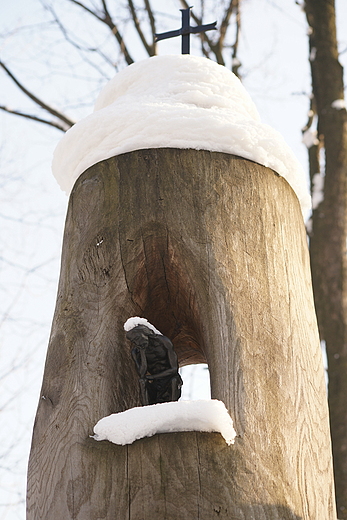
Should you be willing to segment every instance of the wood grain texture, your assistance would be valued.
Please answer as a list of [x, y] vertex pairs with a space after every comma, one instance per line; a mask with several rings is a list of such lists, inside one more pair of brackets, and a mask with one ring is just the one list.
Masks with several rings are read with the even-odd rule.
[[[65, 230], [60, 281], [40, 400], [34, 429], [28, 476], [28, 520], [147, 520], [223, 519], [252, 520], [335, 520], [331, 454], [324, 375], [312, 296], [306, 236], [297, 198], [286, 181], [267, 168], [228, 154], [189, 150], [160, 149], [136, 151], [106, 160], [88, 169], [77, 181], [70, 198]], [[90, 439], [94, 424], [102, 417], [140, 404], [137, 377], [123, 329], [127, 317], [141, 314], [172, 340], [181, 365], [207, 361], [210, 370], [212, 397], [223, 400], [232, 415], [238, 435], [234, 446], [228, 447], [219, 434], [189, 433], [163, 434], [122, 447]]]

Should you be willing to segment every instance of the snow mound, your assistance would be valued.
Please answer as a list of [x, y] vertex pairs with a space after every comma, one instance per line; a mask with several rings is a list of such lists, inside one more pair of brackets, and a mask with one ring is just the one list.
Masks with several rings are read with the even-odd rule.
[[234, 444], [236, 433], [233, 427], [233, 422], [226, 409], [224, 403], [218, 400], [199, 400], [197, 401], [185, 401], [171, 402], [133, 408], [120, 413], [110, 415], [102, 419], [95, 425], [93, 438], [99, 441], [108, 440], [116, 444], [122, 445], [131, 444], [136, 440], [146, 437], [150, 437], [158, 433], [193, 431], [214, 432], [220, 432], [228, 445]]
[[130, 317], [124, 324], [124, 329], [125, 331], [129, 331], [131, 330], [138, 325], [144, 325], [146, 326], [156, 334], [162, 335], [162, 333], [151, 324], [147, 319], [139, 317]]
[[69, 193], [78, 177], [89, 167], [102, 160], [130, 151], [151, 148], [175, 148], [217, 151], [237, 155], [273, 169], [287, 180], [297, 194], [304, 213], [311, 205], [302, 167], [280, 134], [269, 126], [261, 123], [256, 107], [239, 80], [230, 70], [205, 58], [188, 55], [154, 56], [133, 64], [117, 74], [102, 90], [96, 102], [94, 112], [73, 126], [60, 141], [54, 153], [52, 168], [55, 176], [62, 189]]

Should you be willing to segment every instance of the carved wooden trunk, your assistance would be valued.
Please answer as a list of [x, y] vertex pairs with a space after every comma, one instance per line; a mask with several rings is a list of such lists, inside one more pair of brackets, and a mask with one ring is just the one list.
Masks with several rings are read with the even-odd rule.
[[[233, 155], [193, 150], [157, 149], [136, 151], [105, 160], [88, 169], [77, 181], [70, 198], [65, 232], [59, 290], [33, 438], [28, 477], [28, 520], [167, 520], [256, 519], [335, 520], [331, 458], [325, 383], [313, 302], [305, 231], [298, 200], [286, 181], [267, 168]], [[127, 318], [138, 315], [145, 317], [173, 342], [181, 365], [207, 361], [210, 371], [212, 397], [222, 400], [230, 411], [238, 436], [234, 445], [228, 447], [218, 433], [164, 433], [123, 447], [91, 439], [94, 424], [104, 416], [139, 405], [138, 380], [122, 325]]]

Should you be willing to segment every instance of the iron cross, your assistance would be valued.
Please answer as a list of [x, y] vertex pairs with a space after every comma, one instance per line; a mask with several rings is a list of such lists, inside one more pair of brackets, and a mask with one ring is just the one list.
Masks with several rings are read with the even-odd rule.
[[167, 39], [178, 36], [182, 36], [182, 54], [190, 54], [190, 33], [199, 33], [208, 31], [216, 29], [217, 21], [210, 24], [193, 27], [190, 26], [190, 11], [193, 7], [190, 7], [186, 9], [180, 9], [182, 16], [182, 26], [180, 29], [159, 34], [156, 34], [156, 41]]

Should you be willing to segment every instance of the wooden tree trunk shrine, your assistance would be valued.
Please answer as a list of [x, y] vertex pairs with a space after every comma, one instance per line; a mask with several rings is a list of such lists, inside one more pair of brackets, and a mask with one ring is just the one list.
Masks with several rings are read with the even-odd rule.
[[[227, 154], [193, 150], [153, 149], [131, 152], [101, 162], [88, 169], [77, 181], [70, 198], [65, 231], [59, 288], [29, 464], [28, 485], [28, 520], [192, 520], [230, 519], [241, 520], [336, 520], [325, 383], [312, 296], [306, 235], [297, 197], [285, 180], [271, 170], [247, 160]], [[123, 328], [126, 319], [136, 315], [145, 317], [173, 341], [181, 365], [207, 361], [210, 372], [212, 397], [223, 401], [232, 416], [238, 436], [233, 446], [227, 446], [220, 434], [195, 432], [160, 434], [123, 447], [89, 438], [99, 418], [139, 405], [138, 379]]]

